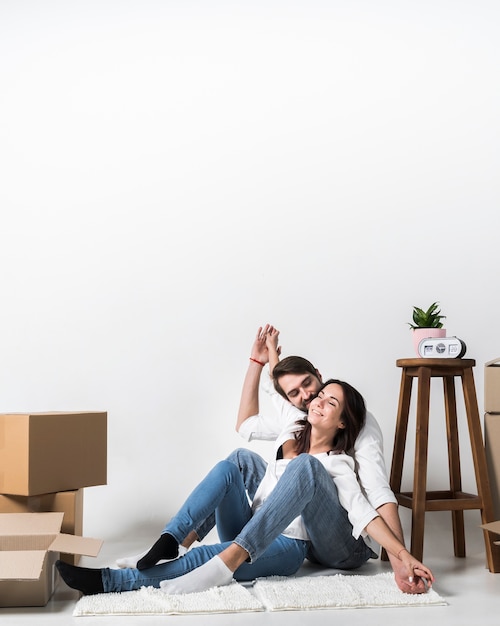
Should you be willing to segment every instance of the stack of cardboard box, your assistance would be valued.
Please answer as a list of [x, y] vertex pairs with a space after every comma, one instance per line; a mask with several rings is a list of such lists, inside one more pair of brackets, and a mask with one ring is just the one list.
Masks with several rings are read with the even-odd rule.
[[[484, 406], [485, 414], [484, 418], [485, 452], [492, 499], [494, 517], [496, 521], [482, 526], [496, 535], [500, 535], [500, 358], [485, 363], [484, 376]], [[500, 541], [496, 541], [497, 545], [500, 545]]]
[[72, 563], [77, 563], [80, 555], [97, 556], [102, 542], [83, 538], [83, 493], [85, 487], [107, 484], [107, 412], [88, 412], [59, 413], [0, 414], [0, 606], [40, 606], [46, 604], [54, 589], [54, 563], [58, 556]]
[[493, 507], [495, 518], [500, 520], [500, 359], [496, 359], [485, 364], [484, 391], [484, 406], [485, 414], [484, 418], [485, 444], [486, 455], [492, 498]]

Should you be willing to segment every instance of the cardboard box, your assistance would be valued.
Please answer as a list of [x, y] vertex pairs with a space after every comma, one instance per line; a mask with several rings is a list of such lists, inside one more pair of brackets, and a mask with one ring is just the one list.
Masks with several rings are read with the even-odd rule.
[[484, 380], [484, 409], [486, 413], [496, 413], [500, 414], [500, 358], [485, 363]]
[[55, 585], [55, 573], [54, 564], [60, 553], [97, 556], [102, 545], [102, 540], [99, 540], [60, 533], [64, 513], [8, 513], [0, 514], [0, 607], [25, 606], [45, 606], [53, 593]]
[[485, 449], [485, 453], [493, 507], [493, 511], [495, 519], [500, 519], [500, 415], [487, 413], [484, 417]]
[[89, 486], [107, 484], [107, 412], [91, 412], [61, 413], [0, 414], [0, 494], [28, 496], [74, 490]]
[[[64, 514], [60, 532], [81, 536], [83, 535], [83, 501], [84, 489], [33, 496], [22, 496], [0, 495], [0, 513], [16, 513], [61, 512]], [[79, 555], [61, 555], [61, 559], [73, 565], [77, 565], [80, 559]]]

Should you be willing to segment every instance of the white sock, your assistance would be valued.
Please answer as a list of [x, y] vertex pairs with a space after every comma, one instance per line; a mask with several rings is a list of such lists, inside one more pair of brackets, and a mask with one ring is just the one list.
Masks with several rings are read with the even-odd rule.
[[204, 564], [188, 573], [173, 579], [165, 580], [161, 581], [160, 587], [163, 592], [170, 594], [183, 594], [203, 591], [213, 587], [229, 585], [233, 579], [233, 573], [217, 555]]
[[[120, 558], [116, 560], [116, 563], [119, 568], [136, 568], [139, 560], [149, 552], [149, 550], [147, 550], [139, 555], [133, 556]], [[189, 550], [180, 544], [177, 558], [183, 556]], [[159, 564], [167, 562], [168, 560], [159, 560]], [[169, 559], [174, 560], [176, 559]]]

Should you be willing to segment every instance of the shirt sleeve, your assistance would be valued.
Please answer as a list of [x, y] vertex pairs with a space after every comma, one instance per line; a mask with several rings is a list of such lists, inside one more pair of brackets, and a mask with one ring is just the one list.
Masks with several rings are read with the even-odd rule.
[[275, 391], [270, 375], [263, 373], [261, 381], [261, 390], [269, 396], [274, 410], [273, 415], [269, 415], [261, 413], [248, 417], [241, 425], [238, 432], [246, 441], [259, 440], [275, 441], [280, 434], [292, 424], [304, 417], [305, 413], [295, 407]]
[[386, 503], [398, 503], [395, 496], [389, 485], [383, 450], [383, 439], [381, 430], [373, 415], [367, 411], [365, 424], [354, 445], [354, 456], [356, 464], [356, 471], [359, 481], [368, 501], [375, 510]]
[[353, 528], [352, 534], [354, 538], [363, 537], [367, 536], [365, 529], [368, 524], [379, 515], [370, 504], [362, 492], [355, 473], [355, 464], [353, 458], [346, 454], [336, 454], [326, 455], [325, 453], [324, 463], [328, 471], [332, 477], [336, 485], [340, 503], [347, 512], [349, 520]]

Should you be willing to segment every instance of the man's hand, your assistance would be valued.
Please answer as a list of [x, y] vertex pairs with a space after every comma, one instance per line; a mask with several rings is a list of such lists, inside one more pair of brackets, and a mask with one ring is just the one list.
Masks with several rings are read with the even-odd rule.
[[279, 333], [271, 324], [267, 324], [263, 327], [259, 327], [258, 331], [251, 350], [251, 358], [265, 364], [269, 362], [269, 349], [267, 343], [269, 337], [276, 338], [276, 343]]

